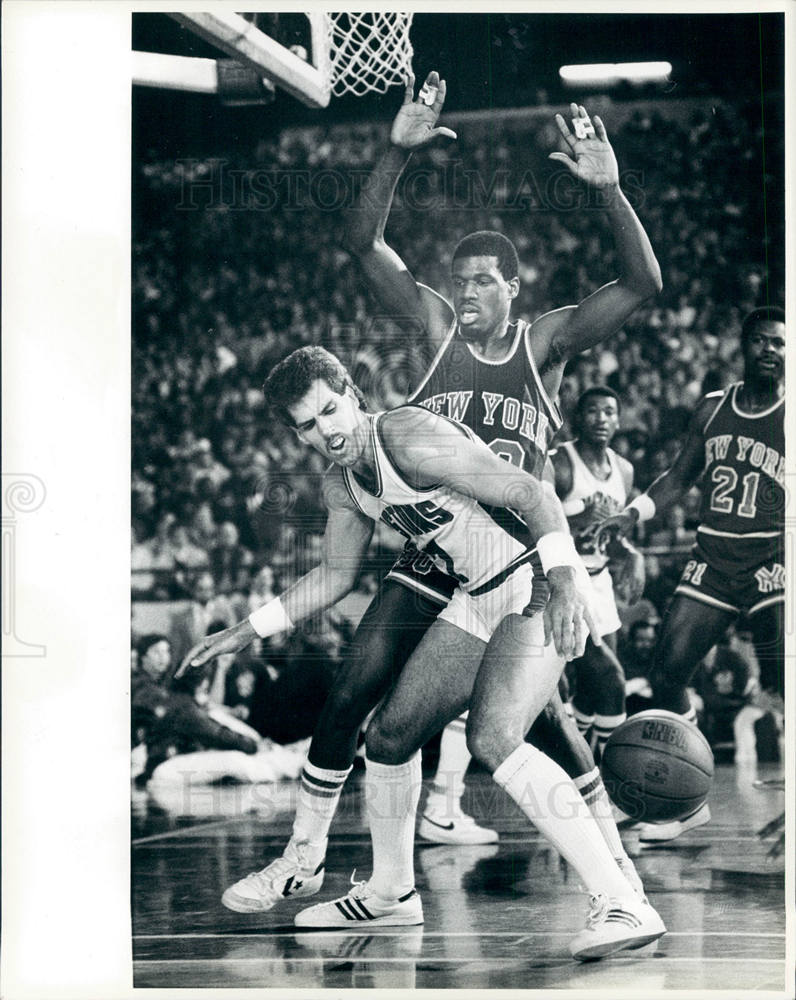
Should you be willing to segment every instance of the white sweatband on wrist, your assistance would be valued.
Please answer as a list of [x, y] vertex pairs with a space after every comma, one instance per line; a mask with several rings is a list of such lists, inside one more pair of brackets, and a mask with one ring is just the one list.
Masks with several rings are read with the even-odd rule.
[[577, 552], [571, 535], [564, 532], [553, 531], [543, 535], [537, 542], [536, 547], [545, 575], [553, 568], [560, 566], [570, 566], [576, 569], [583, 564]]
[[280, 598], [276, 597], [250, 614], [248, 620], [255, 632], [262, 638], [266, 638], [286, 630], [292, 629], [293, 625], [285, 610]]
[[562, 508], [565, 516], [572, 517], [582, 513], [585, 509], [585, 502], [583, 498], [577, 498], [568, 500], [562, 501]]
[[634, 509], [638, 515], [638, 522], [641, 523], [652, 519], [656, 513], [656, 505], [652, 498], [646, 493], [641, 493], [628, 505], [627, 510]]

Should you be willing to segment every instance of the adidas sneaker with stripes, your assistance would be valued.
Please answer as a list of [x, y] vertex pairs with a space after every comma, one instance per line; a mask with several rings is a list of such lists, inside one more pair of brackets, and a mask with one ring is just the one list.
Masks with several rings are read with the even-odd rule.
[[415, 888], [396, 899], [385, 899], [376, 895], [368, 882], [354, 882], [352, 889], [343, 897], [306, 908], [296, 915], [294, 923], [298, 926], [333, 928], [357, 926], [402, 926], [422, 924], [424, 920], [421, 900]]

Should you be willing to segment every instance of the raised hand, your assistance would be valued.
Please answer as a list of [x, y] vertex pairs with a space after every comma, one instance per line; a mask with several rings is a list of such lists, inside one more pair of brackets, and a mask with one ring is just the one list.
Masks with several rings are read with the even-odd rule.
[[[446, 93], [446, 84], [435, 70], [428, 75], [416, 101], [414, 97], [415, 78], [411, 71], [407, 79], [403, 103], [392, 125], [391, 140], [394, 145], [407, 150], [411, 150], [421, 147], [439, 136], [456, 139], [456, 133], [446, 127], [435, 127], [443, 107]], [[424, 92], [432, 102], [428, 105], [423, 98]]]
[[560, 132], [571, 153], [555, 152], [549, 154], [549, 158], [560, 162], [567, 166], [572, 174], [594, 188], [603, 189], [617, 186], [619, 182], [618, 166], [614, 152], [608, 140], [603, 123], [598, 116], [594, 116], [593, 125], [584, 107], [573, 103], [569, 106], [576, 134], [573, 135], [563, 117], [559, 113], [554, 116]]

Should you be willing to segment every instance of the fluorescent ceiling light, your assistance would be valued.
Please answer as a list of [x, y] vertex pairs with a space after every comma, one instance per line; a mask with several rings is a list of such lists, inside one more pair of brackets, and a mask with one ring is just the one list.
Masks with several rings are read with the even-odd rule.
[[646, 82], [666, 79], [673, 69], [669, 62], [660, 61], [658, 62], [611, 63], [572, 65], [562, 66], [559, 70], [560, 77], [567, 83], [584, 83], [614, 81]]

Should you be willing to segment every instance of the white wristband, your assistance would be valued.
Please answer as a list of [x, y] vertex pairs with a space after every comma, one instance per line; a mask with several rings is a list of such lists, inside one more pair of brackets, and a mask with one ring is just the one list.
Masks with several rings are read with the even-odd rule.
[[545, 574], [552, 568], [560, 566], [570, 566], [576, 569], [583, 564], [576, 550], [572, 536], [566, 533], [554, 531], [546, 534], [539, 539], [536, 546]]
[[633, 509], [637, 512], [639, 524], [640, 523], [650, 520], [656, 515], [656, 506], [652, 498], [646, 493], [641, 493], [628, 505], [627, 510]]
[[276, 597], [250, 614], [248, 620], [259, 637], [266, 638], [292, 628], [293, 624], [286, 612], [280, 598]]

